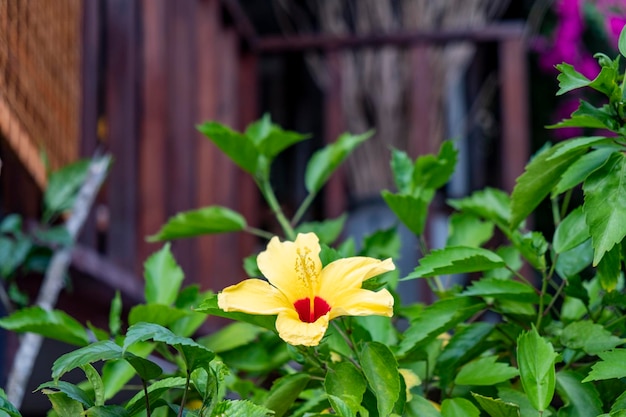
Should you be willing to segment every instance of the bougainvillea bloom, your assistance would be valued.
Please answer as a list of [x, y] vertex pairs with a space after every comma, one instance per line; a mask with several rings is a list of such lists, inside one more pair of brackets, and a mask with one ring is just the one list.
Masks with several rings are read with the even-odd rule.
[[319, 255], [321, 249], [316, 235], [312, 233], [298, 235], [294, 242], [287, 241], [282, 242], [276, 237], [271, 239], [266, 250], [258, 255], [257, 264], [267, 281], [259, 279], [247, 279], [236, 285], [228, 287], [218, 295], [218, 306], [225, 311], [233, 311], [263, 315], [277, 315], [276, 328], [280, 337], [291, 345], [317, 346], [325, 333], [331, 319], [346, 315], [354, 316], [375, 315], [392, 316], [394, 299], [386, 289], [375, 292], [361, 288], [362, 282], [370, 278], [395, 269], [393, 262], [389, 258], [383, 261], [367, 257], [353, 257], [336, 260], [323, 268]]

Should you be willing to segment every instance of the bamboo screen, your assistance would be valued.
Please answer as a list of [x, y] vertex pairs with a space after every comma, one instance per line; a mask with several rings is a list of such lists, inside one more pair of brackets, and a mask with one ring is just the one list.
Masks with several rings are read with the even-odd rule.
[[0, 132], [41, 187], [45, 186], [46, 178], [42, 154], [46, 155], [52, 169], [77, 159], [79, 150], [80, 91], [81, 83], [81, 34], [82, 0], [0, 0]]

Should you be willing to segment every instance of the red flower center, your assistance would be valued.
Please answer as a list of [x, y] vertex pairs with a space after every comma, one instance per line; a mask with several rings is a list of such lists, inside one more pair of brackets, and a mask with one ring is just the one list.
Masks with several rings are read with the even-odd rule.
[[294, 306], [297, 312], [298, 312], [299, 318], [302, 322], [311, 323], [315, 322], [319, 318], [329, 312], [331, 308], [327, 302], [323, 299], [316, 296], [312, 302], [311, 302], [310, 298], [305, 298], [298, 300], [294, 302]]

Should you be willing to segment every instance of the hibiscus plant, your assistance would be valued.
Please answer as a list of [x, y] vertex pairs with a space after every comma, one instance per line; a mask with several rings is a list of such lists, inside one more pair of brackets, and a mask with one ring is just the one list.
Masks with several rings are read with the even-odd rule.
[[[270, 182], [271, 164], [280, 152], [308, 136], [284, 130], [265, 116], [240, 133], [213, 121], [198, 128], [255, 181], [278, 221], [280, 236], [249, 226], [242, 215], [226, 207], [214, 206], [181, 213], [169, 220], [151, 239], [161, 241], [218, 233], [247, 232], [266, 240], [266, 249], [244, 260], [248, 279], [214, 293], [203, 293], [196, 287], [182, 288], [183, 274], [167, 244], [145, 262], [146, 303], [132, 307], [123, 327], [119, 296], [112, 301], [110, 329], [85, 328], [72, 321], [73, 343], [80, 348], [60, 357], [53, 365], [52, 380], [38, 388], [49, 398], [57, 415], [120, 416], [314, 416], [331, 413], [343, 416], [490, 417], [537, 416], [626, 416], [626, 407], [626, 297], [624, 293], [624, 263], [626, 255], [626, 85], [619, 57], [596, 56], [603, 70], [591, 81], [567, 64], [559, 64], [560, 95], [579, 88], [591, 88], [605, 95], [608, 101], [599, 106], [582, 101], [576, 112], [553, 128], [576, 126], [595, 133], [544, 146], [530, 160], [511, 194], [490, 187], [446, 202], [452, 210], [446, 247], [432, 251], [424, 237], [430, 204], [455, 171], [457, 153], [452, 142], [444, 142], [437, 155], [423, 155], [414, 160], [401, 150], [393, 150], [391, 164], [397, 188], [381, 195], [399, 221], [418, 237], [420, 256], [412, 273], [401, 277], [395, 266], [401, 242], [396, 228], [376, 231], [361, 242], [341, 238], [345, 217], [316, 222], [302, 222], [303, 215], [336, 168], [371, 134], [344, 135], [311, 156], [304, 179], [308, 194], [291, 219], [283, 212]], [[431, 303], [401, 304], [397, 285], [404, 280], [426, 280], [436, 300]], [[193, 340], [192, 336], [209, 314], [234, 320], [216, 332]], [[0, 325], [18, 331], [42, 331], [42, 327], [24, 325], [27, 312], [19, 312], [1, 320]], [[134, 377], [139, 381], [136, 395], [121, 403], [113, 399]], [[76, 385], [61, 378], [78, 367], [84, 373], [85, 381]], [[551, 217], [552, 229], [532, 230], [537, 215]], [[12, 417], [19, 412], [0, 396], [0, 409]], [[620, 37], [620, 54], [626, 58], [626, 29]]]

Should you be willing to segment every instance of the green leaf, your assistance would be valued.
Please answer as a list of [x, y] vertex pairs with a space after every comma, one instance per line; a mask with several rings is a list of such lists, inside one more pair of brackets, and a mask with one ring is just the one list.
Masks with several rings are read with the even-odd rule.
[[51, 381], [42, 384], [36, 389], [39, 390], [51, 392], [55, 391], [64, 393], [69, 399], [76, 401], [86, 407], [91, 407], [95, 405], [93, 398], [91, 398], [89, 394], [77, 386], [68, 382], [62, 381]]
[[626, 235], [626, 156], [620, 152], [615, 152], [609, 158], [604, 165], [589, 175], [583, 186], [585, 197], [583, 208], [592, 238], [592, 244], [594, 248], [594, 255], [593, 266], [597, 265], [602, 257], [617, 243], [621, 242]]
[[394, 177], [395, 184], [400, 194], [405, 194], [410, 193], [411, 189], [411, 183], [413, 175], [414, 164], [410, 157], [403, 151], [393, 148], [392, 151], [391, 167]]
[[514, 246], [501, 246], [496, 249], [496, 253], [504, 260], [507, 266], [506, 267], [498, 268], [487, 271], [482, 275], [486, 278], [511, 279], [514, 275], [513, 271], [519, 271], [523, 264], [519, 251]]
[[[611, 413], [617, 412], [620, 411], [626, 411], [626, 391], [620, 394], [614, 401], [610, 409]], [[618, 414], [619, 417], [623, 417], [623, 414]], [[615, 417], [612, 413], [611, 417]]]
[[22, 233], [22, 219], [21, 215], [14, 213], [5, 216], [0, 223], [0, 233], [5, 234], [9, 234], [18, 235]]
[[509, 196], [503, 191], [491, 188], [486, 188], [475, 192], [468, 197], [460, 199], [451, 199], [447, 200], [448, 204], [455, 209], [464, 211], [493, 222], [503, 229], [510, 223], [511, 212]]
[[197, 126], [198, 131], [205, 135], [210, 140], [239, 167], [252, 175], [256, 175], [259, 157], [259, 152], [253, 141], [247, 136], [237, 132], [217, 122], [208, 122]]
[[526, 166], [525, 171], [517, 180], [511, 198], [511, 228], [516, 228], [541, 202], [559, 182], [562, 175], [572, 163], [585, 153], [586, 149], [585, 147], [571, 149], [557, 157], [552, 157], [564, 147], [567, 142], [562, 143], [542, 151], [531, 160]]
[[328, 145], [314, 153], [307, 165], [305, 173], [305, 183], [307, 191], [312, 194], [317, 193], [328, 180], [331, 175], [338, 167], [352, 152], [357, 146], [369, 138], [373, 135], [373, 131], [369, 131], [359, 135], [352, 135], [348, 133], [344, 133], [333, 143]]
[[419, 260], [419, 265], [404, 280], [413, 278], [428, 277], [451, 274], [456, 274], [483, 271], [505, 266], [505, 262], [500, 256], [489, 250], [481, 248], [469, 247], [445, 247], [447, 248], [433, 251]]
[[79, 190], [86, 178], [90, 164], [90, 160], [81, 160], [65, 166], [51, 174], [43, 198], [45, 214], [45, 222], [56, 214], [61, 213], [71, 208], [77, 195]]
[[272, 126], [267, 136], [261, 141], [257, 145], [260, 152], [269, 159], [270, 162], [281, 152], [285, 149], [304, 140], [308, 139], [312, 136], [308, 134], [303, 134], [291, 131], [284, 130], [277, 125], [272, 125]]
[[485, 304], [480, 300], [468, 297], [459, 297], [440, 300], [426, 307], [411, 323], [399, 345], [397, 355], [402, 356], [413, 350], [418, 348], [457, 325], [485, 307]]
[[450, 216], [449, 235], [445, 246], [461, 246], [480, 247], [492, 238], [494, 229], [494, 224], [489, 221], [483, 221], [474, 215], [467, 213], [455, 213]]
[[577, 417], [596, 416], [602, 413], [602, 402], [599, 394], [593, 384], [582, 384], [583, 377], [578, 373], [571, 371], [561, 371], [556, 374], [556, 389], [559, 395], [566, 405], [559, 410], [559, 416], [563, 413], [569, 417]]
[[160, 366], [153, 362], [149, 360], [133, 354], [127, 351], [124, 355], [124, 359], [129, 363], [140, 377], [142, 380], [148, 381], [156, 378], [160, 376], [163, 372]]
[[116, 292], [111, 304], [109, 315], [109, 329], [110, 333], [114, 336], [118, 335], [121, 328], [121, 323], [122, 301], [120, 291], [116, 291]]
[[164, 327], [153, 323], [138, 323], [129, 327], [124, 341], [123, 350], [126, 351], [129, 347], [135, 343], [150, 340], [167, 344], [173, 347], [180, 352], [189, 372], [201, 366], [206, 367], [215, 355], [212, 351], [189, 338], [176, 335]]
[[324, 243], [331, 246], [338, 238], [343, 230], [348, 215], [344, 214], [334, 219], [331, 219], [319, 222], [309, 222], [303, 223], [296, 228], [296, 233], [305, 233], [312, 232], [317, 235], [321, 243]]
[[255, 325], [243, 322], [236, 322], [222, 328], [218, 331], [198, 340], [199, 343], [207, 347], [217, 353], [228, 351], [254, 342], [254, 341], [263, 330], [263, 329]]
[[273, 125], [271, 120], [271, 116], [269, 113], [265, 113], [261, 118], [251, 123], [246, 127], [245, 134], [254, 144], [258, 144], [265, 140], [270, 133]]
[[573, 153], [576, 153], [581, 150], [586, 150], [593, 146], [602, 145], [600, 144], [609, 145], [613, 143], [613, 139], [602, 136], [583, 136], [585, 137], [573, 138], [562, 142], [554, 146], [554, 151], [547, 159], [547, 161], [552, 161], [556, 160], [562, 156]]
[[593, 250], [591, 246], [591, 240], [589, 239], [581, 244], [571, 249], [560, 254], [556, 262], [556, 272], [562, 277], [570, 279], [590, 265], [593, 257]]
[[359, 254], [359, 255], [371, 257], [379, 259], [392, 258], [396, 259], [400, 256], [401, 240], [396, 227], [386, 229], [380, 229], [366, 236], [363, 240], [363, 246]]
[[94, 400], [93, 405], [98, 406], [104, 405], [105, 398], [104, 397], [104, 386], [101, 378], [97, 370], [90, 364], [86, 364], [81, 366], [81, 368], [85, 374], [89, 382], [94, 393]]
[[158, 303], [166, 305], [171, 305], [175, 300], [184, 277], [184, 273], [175, 260], [170, 250], [170, 244], [166, 243], [163, 248], [149, 257], [144, 264], [144, 275], [146, 280], [145, 291], [145, 295], [147, 303]]
[[[147, 389], [148, 393], [148, 399], [151, 405], [165, 393], [173, 389], [183, 389], [186, 384], [186, 379], [181, 377], [169, 377], [157, 381], [149, 385]], [[146, 408], [145, 390], [140, 390], [134, 397], [129, 400], [125, 407], [130, 415], [135, 415]]]
[[569, 325], [564, 328], [560, 336], [562, 345], [572, 349], [581, 349], [585, 352], [591, 355], [596, 355], [604, 351], [612, 349], [626, 341], [615, 336], [601, 325], [588, 320], [571, 322]]
[[601, 71], [588, 86], [602, 93], [611, 99], [615, 97], [619, 97], [619, 88], [617, 82], [618, 76], [619, 64], [615, 65], [602, 65]]
[[377, 403], [378, 414], [382, 416], [386, 416], [390, 414], [400, 394], [401, 385], [397, 362], [393, 354], [386, 345], [376, 342], [365, 342], [359, 353], [359, 361], [366, 379], [370, 388], [376, 397]]
[[492, 386], [502, 382], [508, 381], [518, 376], [519, 374], [518, 370], [503, 362], [497, 362], [498, 357], [494, 355], [492, 356], [483, 357], [468, 363], [461, 368], [453, 382], [458, 385]]
[[532, 266], [540, 271], [544, 271], [546, 268], [546, 263], [545, 254], [548, 248], [548, 243], [542, 233], [535, 231], [522, 234], [518, 231], [516, 231], [511, 235], [511, 240], [515, 247], [520, 253]]
[[86, 410], [84, 414], [87, 417], [132, 417], [122, 406], [114, 405], [107, 405], [105, 406], [98, 406], [92, 407]]
[[89, 341], [87, 333], [84, 327], [77, 321], [65, 313], [59, 310], [48, 311], [36, 306], [26, 308], [19, 310], [7, 317], [0, 318], [0, 327], [12, 331], [20, 333], [27, 332], [37, 333], [45, 337], [71, 344], [81, 346], [87, 345]]
[[195, 310], [195, 311], [208, 314], [214, 316], [228, 318], [234, 320], [253, 324], [275, 332], [275, 323], [276, 319], [275, 316], [255, 315], [236, 312], [226, 312], [219, 308], [217, 302], [217, 294], [213, 294], [203, 301]]
[[572, 65], [565, 63], [557, 64], [556, 67], [561, 73], [556, 77], [559, 82], [559, 89], [556, 94], [557, 96], [573, 90], [579, 88], [588, 86], [591, 82], [588, 78], [576, 71]]
[[564, 192], [574, 187], [584, 181], [591, 173], [604, 164], [610, 155], [616, 150], [611, 147], [606, 147], [593, 150], [582, 156], [572, 164], [570, 166], [563, 174], [560, 181], [553, 190], [552, 195], [555, 196]]
[[326, 374], [324, 385], [325, 390], [334, 409], [337, 409], [337, 399], [340, 399], [348, 408], [352, 412], [348, 415], [355, 416], [360, 408], [363, 396], [367, 388], [367, 383], [360, 371], [350, 362], [340, 362], [332, 365]]
[[497, 300], [507, 300], [523, 302], [538, 302], [538, 295], [530, 285], [517, 281], [492, 278], [481, 278], [483, 279], [473, 281], [472, 284], [460, 295], [465, 296], [494, 297]]
[[[8, 237], [0, 236], [0, 276], [5, 278], [11, 276], [20, 266], [24, 265], [33, 246], [30, 238], [22, 236], [14, 239]], [[47, 267], [47, 259], [44, 269]]]
[[556, 228], [553, 240], [553, 245], [555, 252], [559, 254], [571, 249], [581, 244], [590, 237], [589, 230], [585, 221], [585, 216], [581, 207], [579, 206], [565, 217], [561, 223]]
[[549, 409], [544, 411], [543, 413], [538, 412], [531, 404], [529, 399], [522, 391], [500, 385], [497, 389], [498, 395], [503, 401], [514, 404], [519, 406], [521, 417], [548, 417], [552, 415], [552, 413]]
[[480, 410], [468, 400], [463, 398], [449, 398], [444, 400], [441, 404], [441, 413], [442, 417], [480, 417]]
[[532, 330], [522, 333], [518, 339], [518, 345], [517, 358], [522, 385], [533, 407], [541, 413], [548, 408], [553, 397], [555, 388], [555, 363], [557, 356], [551, 344], [540, 336], [534, 326]]
[[405, 194], [394, 194], [384, 189], [381, 194], [386, 203], [402, 223], [412, 232], [416, 235], [422, 235], [424, 230], [428, 213], [428, 207], [431, 201], [431, 196], [422, 195], [416, 196]]
[[35, 240], [42, 246], [49, 246], [54, 248], [59, 247], [70, 247], [74, 242], [65, 225], [59, 225], [46, 228], [39, 228], [34, 231]]
[[173, 322], [193, 313], [192, 311], [187, 311], [168, 306], [169, 305], [149, 303], [151, 304], [139, 304], [134, 306], [130, 311], [128, 317], [128, 324], [133, 325], [140, 322], [148, 322], [158, 324], [165, 327], [169, 327]]
[[406, 404], [409, 414], [406, 416], [417, 417], [441, 417], [441, 413], [435, 407], [432, 402], [421, 396], [414, 396], [412, 400]]
[[246, 228], [246, 219], [238, 213], [225, 207], [219, 206], [210, 206], [199, 209], [180, 213], [169, 219], [167, 223], [161, 228], [157, 234], [147, 237], [149, 242], [187, 238], [199, 236], [240, 231]]
[[272, 411], [246, 400], [229, 400], [220, 402], [216, 407], [212, 415], [212, 416], [237, 417], [263, 417], [276, 415]]
[[59, 416], [68, 417], [82, 417], [84, 409], [80, 402], [70, 398], [63, 392], [55, 391], [47, 389], [41, 390], [48, 398], [51, 403], [54, 410]]
[[7, 396], [4, 390], [0, 388], [0, 411], [4, 411], [9, 417], [23, 417], [19, 411], [13, 404], [8, 401]]
[[499, 398], [496, 399], [478, 394], [472, 392], [472, 396], [483, 409], [492, 417], [520, 417], [520, 407], [516, 404], [510, 402], [506, 402]]
[[[126, 360], [108, 360], [103, 365], [101, 374], [104, 386], [104, 392], [105, 400], [109, 400], [122, 390], [131, 379], [136, 376], [137, 372], [133, 366]], [[146, 357], [155, 349], [155, 344], [151, 343], [138, 343], [131, 347], [130, 352], [127, 352], [125, 356], [127, 358], [132, 356], [142, 357]], [[120, 359], [124, 359], [120, 346]]]
[[546, 127], [550, 128], [577, 127], [601, 129], [607, 129], [615, 132], [619, 127], [613, 117], [611, 106], [606, 105], [601, 108], [597, 108], [585, 101], [581, 101], [579, 108], [574, 112], [572, 114], [571, 118], [562, 121], [554, 125], [548, 126]]
[[277, 417], [283, 416], [289, 409], [310, 381], [310, 377], [304, 373], [296, 373], [279, 378], [273, 384], [268, 396], [263, 405], [265, 407], [274, 411], [274, 415]]
[[601, 360], [592, 365], [592, 369], [589, 373], [587, 377], [583, 379], [583, 383], [591, 381], [595, 381], [609, 379], [626, 377], [626, 349], [615, 349], [610, 351], [601, 352], [597, 353]]
[[618, 41], [618, 49], [622, 56], [626, 57], [626, 27], [622, 28]]
[[439, 375], [441, 381], [439, 386], [444, 387], [449, 385], [453, 380], [458, 367], [459, 367], [476, 356], [485, 349], [484, 342], [491, 333], [494, 328], [494, 324], [483, 322], [474, 323], [458, 328], [443, 349], [443, 350], [436, 360], [435, 369], [435, 374]]
[[600, 284], [603, 290], [610, 292], [616, 289], [621, 273], [621, 263], [620, 246], [616, 245], [604, 255], [597, 266], [597, 271]]
[[120, 359], [122, 358], [122, 348], [113, 342], [108, 340], [93, 343], [68, 353], [61, 356], [53, 363], [52, 370], [52, 378], [56, 381], [65, 373], [77, 368], [93, 362]]
[[438, 189], [447, 183], [454, 172], [456, 165], [458, 152], [451, 141], [444, 141], [441, 145], [438, 155], [423, 155], [418, 157], [415, 163], [412, 175], [412, 181], [413, 191], [421, 189]]

